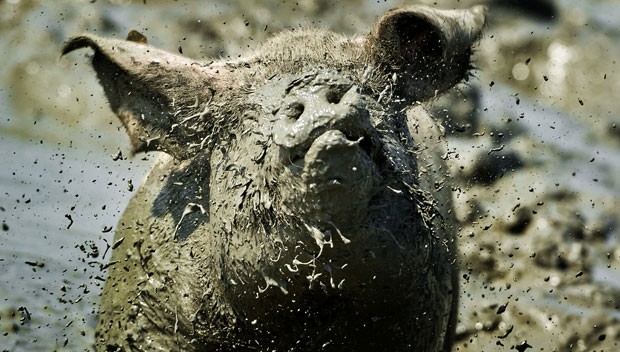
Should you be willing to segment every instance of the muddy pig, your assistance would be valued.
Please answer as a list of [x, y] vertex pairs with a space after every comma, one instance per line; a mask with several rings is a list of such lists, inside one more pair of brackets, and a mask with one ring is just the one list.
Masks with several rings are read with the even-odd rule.
[[423, 103], [469, 76], [471, 46], [478, 37], [484, 22], [484, 7], [463, 10], [438, 10], [422, 7], [390, 10], [378, 20], [370, 34], [351, 38], [321, 30], [294, 30], [277, 35], [250, 54], [236, 60], [197, 61], [151, 47], [134, 31], [126, 41], [87, 35], [72, 38], [64, 45], [63, 54], [85, 47], [93, 49], [92, 64], [112, 108], [127, 130], [134, 152], [161, 152], [120, 220], [101, 304], [95, 344], [98, 351], [255, 351], [449, 351], [454, 333], [458, 300], [455, 234], [455, 222], [451, 209], [451, 189], [443, 159], [441, 127], [425, 112]]

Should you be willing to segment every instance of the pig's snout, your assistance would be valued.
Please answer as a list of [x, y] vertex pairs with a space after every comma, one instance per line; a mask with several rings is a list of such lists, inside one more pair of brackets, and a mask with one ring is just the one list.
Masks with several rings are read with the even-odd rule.
[[359, 87], [347, 79], [328, 73], [316, 75], [307, 75], [292, 82], [287, 89], [281, 107], [277, 112], [273, 132], [274, 142], [288, 151], [290, 155], [303, 156], [317, 138], [327, 132], [335, 130], [342, 132], [349, 140], [356, 141], [365, 136], [369, 129], [369, 119]]
[[373, 147], [371, 140], [373, 134], [368, 110], [359, 87], [350, 80], [336, 73], [325, 72], [320, 74], [310, 73], [294, 80], [287, 87], [280, 107], [276, 112], [272, 136], [279, 149], [279, 157], [285, 167], [279, 178], [281, 184], [287, 184], [284, 180], [288, 180], [295, 192], [282, 191], [281, 196], [283, 209], [286, 213], [301, 216], [316, 223], [333, 223], [344, 228], [360, 222], [380, 180], [379, 171], [371, 156]]

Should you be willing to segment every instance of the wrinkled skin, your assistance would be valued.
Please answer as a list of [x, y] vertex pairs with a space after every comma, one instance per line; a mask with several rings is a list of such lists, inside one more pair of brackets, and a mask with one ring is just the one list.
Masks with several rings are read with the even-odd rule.
[[472, 44], [483, 28], [484, 8], [476, 7], [468, 11], [443, 11], [415, 7], [390, 11], [381, 18], [370, 35], [351, 38], [316, 30], [282, 33], [251, 54], [234, 62], [198, 62], [150, 47], [134, 32], [126, 42], [87, 35], [70, 39], [62, 54], [87, 46], [94, 50], [93, 65], [113, 109], [126, 127], [135, 152], [163, 151], [134, 197], [119, 223], [108, 279], [105, 285], [95, 346], [102, 351], [180, 350], [189, 351], [267, 350], [448, 351], [452, 343], [458, 303], [455, 233], [450, 189], [444, 164], [442, 131], [419, 103], [452, 86], [467, 77]]

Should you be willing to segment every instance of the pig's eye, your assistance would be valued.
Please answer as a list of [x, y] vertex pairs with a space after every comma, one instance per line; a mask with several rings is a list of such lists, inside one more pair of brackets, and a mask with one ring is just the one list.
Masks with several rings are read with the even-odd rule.
[[304, 106], [302, 103], [298, 102], [292, 102], [287, 106], [283, 112], [288, 118], [296, 120], [301, 116], [304, 111]]

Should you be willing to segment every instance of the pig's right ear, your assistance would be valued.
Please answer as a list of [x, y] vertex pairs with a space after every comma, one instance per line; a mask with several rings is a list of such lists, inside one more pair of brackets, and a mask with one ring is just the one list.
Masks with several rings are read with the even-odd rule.
[[376, 24], [367, 41], [367, 49], [372, 63], [390, 73], [396, 73], [398, 78], [397, 83], [398, 92], [401, 96], [411, 100], [423, 100], [432, 96], [438, 92], [449, 88], [463, 79], [471, 67], [470, 58], [472, 44], [478, 39], [485, 22], [486, 7], [477, 6], [464, 10], [439, 10], [423, 6], [413, 6], [408, 8], [393, 9], [382, 16]]
[[94, 50], [92, 63], [112, 109], [121, 120], [130, 138], [134, 152], [157, 150], [163, 151], [180, 160], [190, 158], [210, 134], [213, 127], [208, 105], [212, 97], [226, 83], [217, 77], [222, 77], [221, 67], [205, 66], [187, 58], [148, 46], [144, 37], [131, 32], [127, 40], [108, 39], [90, 35], [75, 37], [66, 42], [62, 51], [62, 56], [79, 48], [89, 47]]

